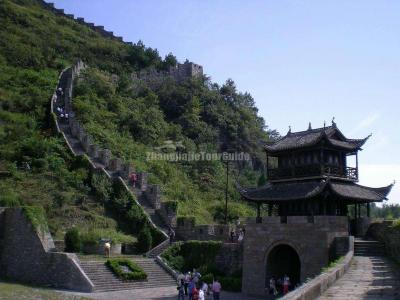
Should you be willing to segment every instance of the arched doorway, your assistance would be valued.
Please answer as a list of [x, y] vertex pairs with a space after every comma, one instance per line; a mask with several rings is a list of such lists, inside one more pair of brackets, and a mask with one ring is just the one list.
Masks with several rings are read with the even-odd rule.
[[270, 250], [267, 257], [266, 266], [266, 285], [268, 288], [270, 278], [273, 277], [277, 280], [278, 278], [282, 279], [285, 275], [289, 276], [291, 283], [291, 290], [299, 283], [300, 283], [301, 265], [299, 256], [294, 248], [286, 244], [279, 244]]

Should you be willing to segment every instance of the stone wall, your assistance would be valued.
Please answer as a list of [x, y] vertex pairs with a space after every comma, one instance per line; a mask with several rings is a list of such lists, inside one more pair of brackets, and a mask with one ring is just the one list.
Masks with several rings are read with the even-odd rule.
[[250, 294], [258, 294], [263, 295], [267, 276], [267, 261], [268, 255], [277, 245], [287, 245], [296, 251], [299, 257], [301, 267], [300, 278], [301, 282], [318, 274], [322, 268], [326, 266], [332, 257], [335, 247], [335, 239], [341, 237], [348, 237], [348, 221], [347, 217], [322, 216], [316, 216], [312, 218], [299, 216], [290, 216], [283, 220], [279, 217], [268, 217], [263, 219], [261, 224], [251, 220], [247, 220], [243, 254], [243, 281], [242, 292]]
[[384, 221], [380, 222], [375, 222], [371, 224], [368, 230], [367, 235], [368, 235], [381, 242], [385, 244], [385, 252], [399, 262], [400, 262], [400, 228], [393, 227], [393, 221]]
[[242, 270], [243, 262], [243, 248], [241, 243], [224, 243], [216, 256], [214, 261], [216, 269], [221, 272], [228, 275], [232, 275], [233, 273], [238, 272]]
[[190, 218], [179, 218], [177, 221], [177, 225], [175, 229], [175, 232], [178, 237], [183, 240], [204, 240], [229, 241], [230, 237], [231, 226], [229, 225], [218, 224], [212, 225], [195, 225], [194, 219]]
[[39, 233], [26, 218], [21, 209], [17, 208], [8, 208], [3, 212], [4, 222], [4, 229], [3, 250], [0, 259], [0, 275], [11, 279], [29, 283], [88, 292], [93, 291], [93, 284], [80, 267], [78, 258], [75, 254], [71, 254], [55, 252], [51, 252], [54, 248], [54, 244], [48, 232]]

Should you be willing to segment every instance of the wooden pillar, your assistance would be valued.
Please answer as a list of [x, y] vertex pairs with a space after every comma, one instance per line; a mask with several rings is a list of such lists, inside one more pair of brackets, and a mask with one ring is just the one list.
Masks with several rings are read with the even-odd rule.
[[354, 203], [354, 219], [357, 219], [357, 205], [358, 204]]
[[272, 207], [273, 209], [272, 205], [273, 204], [268, 203], [268, 216], [272, 216]]
[[261, 214], [260, 209], [261, 203], [258, 202], [257, 205], [257, 214], [256, 223], [262, 223]]
[[369, 219], [370, 215], [370, 203], [367, 203], [367, 216]]
[[356, 177], [358, 181], [358, 173], [359, 175], [358, 168], [358, 152], [356, 152]]
[[270, 171], [269, 162], [269, 156], [267, 153], [267, 173], [266, 171], [267, 175], [267, 179], [269, 179], [270, 174], [269, 169]]
[[324, 163], [325, 165], [324, 158], [324, 154], [322, 146], [320, 149], [320, 162], [321, 170], [321, 174], [324, 174]]

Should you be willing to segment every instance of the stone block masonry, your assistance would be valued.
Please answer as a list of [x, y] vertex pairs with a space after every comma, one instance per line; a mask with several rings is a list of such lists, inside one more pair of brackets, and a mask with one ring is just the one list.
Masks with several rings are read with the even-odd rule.
[[93, 284], [80, 267], [78, 258], [75, 254], [71, 254], [55, 252], [54, 242], [48, 232], [38, 232], [27, 219], [20, 208], [0, 208], [0, 219], [3, 223], [1, 229], [4, 233], [1, 256], [0, 257], [0, 275], [11, 279], [29, 283], [88, 292], [93, 291]]
[[276, 265], [275, 258], [283, 256], [273, 256], [283, 247], [285, 252], [279, 253], [287, 253], [289, 247], [293, 252], [289, 258], [297, 254], [299, 262], [299, 281], [303, 282], [312, 277], [320, 273], [321, 269], [326, 266], [333, 257], [332, 253], [337, 249], [343, 251], [345, 250], [343, 245], [335, 246], [335, 239], [341, 238], [348, 238], [348, 221], [347, 217], [330, 216], [314, 216], [312, 220], [305, 216], [288, 216], [283, 223], [280, 217], [267, 217], [262, 220], [262, 223], [256, 223], [255, 220], [248, 220], [246, 226], [246, 232], [244, 240], [243, 261], [243, 277], [242, 292], [249, 294], [253, 294], [264, 295], [266, 284], [271, 277], [276, 275]]

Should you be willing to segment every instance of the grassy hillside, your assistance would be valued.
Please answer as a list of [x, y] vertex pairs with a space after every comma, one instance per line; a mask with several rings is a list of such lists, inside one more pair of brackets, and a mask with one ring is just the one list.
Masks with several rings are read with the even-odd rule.
[[[96, 226], [108, 228], [118, 228], [117, 224], [107, 213], [93, 194], [87, 171], [68, 154], [62, 140], [54, 136], [48, 127], [47, 118], [48, 103], [61, 69], [71, 64], [79, 57], [92, 67], [83, 77], [76, 89], [74, 104], [79, 117], [96, 140], [135, 165], [137, 169], [151, 172], [151, 182], [163, 184], [164, 200], [179, 200], [178, 213], [182, 216], [195, 216], [199, 223], [219, 222], [222, 218], [225, 178], [224, 164], [218, 161], [184, 162], [146, 161], [146, 152], [151, 151], [168, 141], [182, 142], [187, 152], [245, 151], [252, 155], [252, 164], [232, 164], [231, 179], [239, 174], [242, 184], [256, 185], [262, 171], [263, 159], [261, 145], [270, 135], [263, 119], [257, 116], [257, 109], [251, 96], [237, 91], [234, 82], [229, 80], [221, 87], [204, 78], [188, 80], [180, 84], [168, 80], [156, 89], [129, 80], [131, 72], [150, 67], [165, 69], [177, 62], [172, 53], [163, 60], [156, 50], [144, 46], [142, 42], [132, 45], [104, 38], [94, 31], [67, 18], [56, 16], [42, 8], [35, 0], [5, 0], [0, 3], [0, 106], [0, 171], [4, 171], [0, 183], [0, 205], [13, 204], [39, 204], [45, 207], [52, 232], [61, 236], [65, 229], [75, 224], [86, 228]], [[239, 202], [232, 179], [228, 187], [231, 201], [231, 217], [254, 214], [253, 208]], [[31, 167], [29, 171], [22, 169], [27, 161]], [[111, 74], [117, 74], [118, 81], [112, 80]]]

